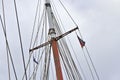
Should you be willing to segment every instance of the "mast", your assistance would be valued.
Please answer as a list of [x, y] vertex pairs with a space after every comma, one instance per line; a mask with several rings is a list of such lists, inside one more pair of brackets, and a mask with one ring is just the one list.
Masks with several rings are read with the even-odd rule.
[[51, 8], [50, 1], [51, 0], [46, 0], [46, 3], [45, 4], [48, 16], [49, 28], [49, 34], [52, 40], [51, 46], [52, 46], [53, 53], [54, 61], [55, 65], [56, 73], [57, 80], [63, 80], [62, 69], [61, 68], [59, 55], [57, 43], [57, 39], [56, 41], [55, 36], [56, 34], [55, 29], [53, 25], [53, 22], [52, 15], [54, 15]]
[[52, 48], [54, 61], [56, 74], [57, 80], [63, 80], [62, 68], [61, 67], [59, 54], [58, 47], [58, 40], [59, 40], [64, 37], [71, 33], [72, 32], [78, 29], [78, 27], [75, 28], [69, 31], [62, 34], [56, 36], [56, 30], [55, 32], [56, 26], [53, 24], [55, 24], [54, 17], [54, 15], [51, 8], [50, 0], [46, 0], [45, 4], [46, 10], [48, 17], [49, 28], [47, 29], [49, 29], [48, 34], [50, 37], [50, 39], [48, 41], [41, 44], [40, 45], [33, 48], [29, 50], [31, 52], [45, 46], [49, 44], [51, 44], [51, 46]]

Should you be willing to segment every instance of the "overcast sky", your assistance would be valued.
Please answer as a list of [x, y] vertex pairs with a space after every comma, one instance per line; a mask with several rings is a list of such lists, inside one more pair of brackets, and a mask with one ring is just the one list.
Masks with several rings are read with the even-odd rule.
[[[81, 31], [83, 37], [86, 42], [86, 44], [88, 48], [92, 58], [95, 66], [100, 77], [100, 80], [120, 80], [120, 0], [62, 0], [66, 6], [69, 10], [70, 13], [76, 22], [78, 24]], [[35, 12], [35, 7], [37, 3], [37, 0], [15, 0], [17, 1], [18, 11], [20, 22], [21, 29], [25, 53], [28, 53], [30, 39]], [[21, 60], [21, 54], [19, 50], [20, 45], [19, 47], [18, 43], [19, 43], [15, 17], [13, 2], [13, 0], [4, 0], [5, 2], [6, 19], [7, 27], [7, 32], [11, 50], [14, 54], [13, 56], [16, 63], [22, 64], [23, 63], [18, 61]], [[0, 26], [0, 80], [6, 80], [7, 69], [6, 56], [5, 45], [5, 41], [3, 33], [1, 23]], [[2, 10], [1, 1], [3, 0], [0, 0], [0, 14], [2, 14]], [[20, 65], [16, 65], [18, 69], [20, 69], [24, 67]], [[22, 71], [21, 71], [17, 74], [22, 73]], [[28, 55], [26, 54], [26, 59]], [[17, 53], [17, 57], [16, 55]]]
[[120, 78], [120, 68], [119, 70], [120, 64], [119, 65], [120, 59], [120, 36], [119, 38], [120, 30], [120, 1], [118, 0], [80, 0], [78, 3], [78, 0], [75, 0], [74, 7], [80, 16], [80, 24], [79, 24], [82, 31], [82, 33], [85, 39], [86, 40], [91, 53], [93, 60], [95, 63], [97, 67], [98, 71], [100, 75], [101, 80], [119, 80]]

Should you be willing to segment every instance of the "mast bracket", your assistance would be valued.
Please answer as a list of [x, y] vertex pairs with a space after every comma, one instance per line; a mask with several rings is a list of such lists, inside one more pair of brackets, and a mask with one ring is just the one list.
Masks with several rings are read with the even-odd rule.
[[46, 8], [47, 7], [51, 7], [50, 3], [45, 3]]
[[56, 34], [55, 29], [54, 28], [50, 28], [48, 33], [49, 35], [52, 34]]

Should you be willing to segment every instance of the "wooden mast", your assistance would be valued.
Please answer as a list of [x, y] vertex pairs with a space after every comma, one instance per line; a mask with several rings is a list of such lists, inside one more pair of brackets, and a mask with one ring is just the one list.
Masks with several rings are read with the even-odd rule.
[[56, 71], [57, 80], [63, 80], [63, 77], [60, 63], [59, 54], [58, 50], [57, 43], [56, 39], [53, 39], [52, 42], [52, 47], [54, 60]]
[[63, 80], [62, 69], [61, 68], [59, 56], [58, 48], [57, 44], [57, 40], [55, 38], [56, 35], [54, 26], [53, 25], [53, 19], [52, 15], [54, 15], [51, 8], [50, 1], [48, 0], [46, 0], [46, 5], [45, 3], [48, 16], [49, 28], [49, 34], [51, 38], [52, 41], [51, 44], [52, 47], [54, 60], [56, 73], [57, 80]]

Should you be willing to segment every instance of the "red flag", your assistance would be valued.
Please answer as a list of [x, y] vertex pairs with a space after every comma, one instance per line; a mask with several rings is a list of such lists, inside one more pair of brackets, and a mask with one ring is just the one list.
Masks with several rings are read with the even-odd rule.
[[85, 41], [83, 41], [77, 34], [77, 37], [79, 41], [82, 48], [85, 46]]

